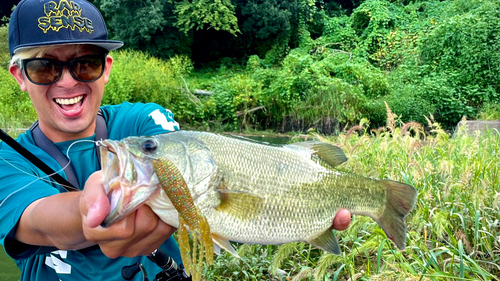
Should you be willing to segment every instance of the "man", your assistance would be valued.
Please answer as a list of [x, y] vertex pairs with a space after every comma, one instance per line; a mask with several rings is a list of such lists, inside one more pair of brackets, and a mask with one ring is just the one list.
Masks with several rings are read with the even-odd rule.
[[[64, 155], [69, 152], [71, 163], [80, 191], [67, 192], [62, 186], [50, 180], [43, 172], [4, 143], [0, 143], [0, 183], [0, 240], [7, 254], [15, 260], [21, 270], [21, 280], [124, 280], [120, 272], [123, 267], [140, 263], [150, 277], [161, 271], [159, 267], [148, 259], [147, 255], [159, 247], [181, 264], [178, 248], [173, 239], [168, 237], [176, 230], [161, 221], [148, 206], [143, 206], [119, 222], [106, 228], [100, 226], [111, 209], [102, 185], [100, 167], [94, 143], [99, 108], [102, 112], [108, 139], [119, 139], [134, 135], [152, 135], [180, 129], [171, 112], [155, 104], [125, 104], [100, 107], [105, 85], [109, 80], [113, 59], [107, 53], [122, 46], [122, 42], [108, 40], [106, 26], [99, 11], [86, 0], [22, 0], [12, 14], [9, 29], [9, 47], [12, 58], [10, 71], [23, 91], [27, 91], [39, 118], [37, 127], [19, 136], [17, 141], [57, 172], [62, 173], [62, 166], [45, 150], [41, 148], [37, 137], [40, 133]], [[350, 213], [344, 210], [336, 216], [333, 226], [337, 229], [345, 229], [350, 221]], [[152, 112], [158, 110], [164, 115], [163, 122], [154, 119]], [[133, 280], [143, 280], [142, 274], [137, 274]]]

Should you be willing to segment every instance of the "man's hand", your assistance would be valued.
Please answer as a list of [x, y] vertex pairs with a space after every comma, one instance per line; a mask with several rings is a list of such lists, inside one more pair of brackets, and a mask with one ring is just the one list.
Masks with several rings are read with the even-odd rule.
[[341, 231], [344, 230], [348, 228], [351, 221], [351, 215], [349, 211], [345, 209], [341, 209], [336, 215], [334, 218], [332, 226], [332, 230], [333, 229]]
[[100, 226], [110, 211], [110, 205], [101, 182], [101, 172], [99, 171], [91, 175], [87, 181], [80, 200], [80, 210], [82, 217], [82, 227], [84, 235], [88, 240], [98, 244], [105, 255], [111, 258], [122, 256], [132, 257], [140, 255], [147, 255], [160, 246], [176, 230], [171, 226], [166, 224], [153, 212], [149, 206], [143, 205], [120, 221], [106, 228]]

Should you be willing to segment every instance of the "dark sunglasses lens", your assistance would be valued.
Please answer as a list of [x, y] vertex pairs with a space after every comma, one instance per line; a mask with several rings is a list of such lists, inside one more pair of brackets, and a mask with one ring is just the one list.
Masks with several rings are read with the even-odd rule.
[[78, 58], [72, 61], [70, 66], [72, 74], [75, 79], [86, 82], [98, 80], [102, 76], [104, 68], [104, 56], [91, 55], [90, 56], [86, 56]]
[[26, 63], [25, 67], [27, 76], [33, 83], [40, 84], [50, 84], [57, 80], [61, 74], [60, 64], [57, 61], [45, 59], [37, 59], [35, 60], [31, 60]]

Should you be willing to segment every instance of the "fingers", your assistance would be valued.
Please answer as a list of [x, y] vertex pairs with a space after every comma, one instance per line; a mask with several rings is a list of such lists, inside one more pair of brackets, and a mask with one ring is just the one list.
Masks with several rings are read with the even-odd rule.
[[341, 209], [336, 215], [334, 218], [332, 226], [333, 229], [341, 231], [346, 229], [348, 228], [351, 221], [351, 215], [349, 211], [345, 209]]
[[110, 212], [110, 204], [101, 181], [101, 172], [96, 172], [90, 176], [85, 185], [84, 191], [81, 196], [79, 205], [82, 218], [82, 230], [86, 239], [94, 244], [98, 244], [105, 255], [111, 258], [115, 258], [121, 256], [132, 257], [140, 255], [147, 255], [160, 246], [166, 239], [172, 235], [175, 230], [172, 226], [166, 224], [153, 212], [149, 206], [144, 205], [121, 220], [106, 228], [101, 225]]
[[109, 232], [116, 237], [106, 237], [108, 240], [101, 241], [99, 244], [104, 254], [112, 259], [121, 256], [132, 257], [140, 255], [147, 255], [160, 246], [166, 239], [172, 235], [175, 229], [161, 221], [155, 213], [148, 206], [144, 205], [122, 220], [103, 230], [107, 233], [101, 233], [105, 235]]

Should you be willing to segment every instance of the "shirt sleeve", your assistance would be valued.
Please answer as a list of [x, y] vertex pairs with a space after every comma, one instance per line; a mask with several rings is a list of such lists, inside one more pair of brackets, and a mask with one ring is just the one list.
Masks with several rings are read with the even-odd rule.
[[140, 118], [140, 130], [139, 135], [153, 135], [175, 131], [179, 130], [179, 124], [174, 119], [174, 114], [170, 110], [153, 103], [144, 104]]
[[173, 113], [169, 110], [155, 103], [131, 103], [125, 102], [119, 105], [109, 106], [104, 106], [103, 109], [104, 116], [107, 122], [109, 137], [111, 139], [120, 139], [132, 136], [148, 136], [180, 130], [179, 124], [175, 121]]
[[15, 259], [19, 259], [26, 258], [40, 252], [50, 251], [53, 248], [28, 245], [17, 241], [14, 237], [18, 223], [25, 209], [33, 202], [39, 199], [59, 193], [59, 190], [45, 181], [47, 176], [18, 154], [6, 148], [6, 144], [0, 142], [0, 183], [0, 242], [9, 256]]

